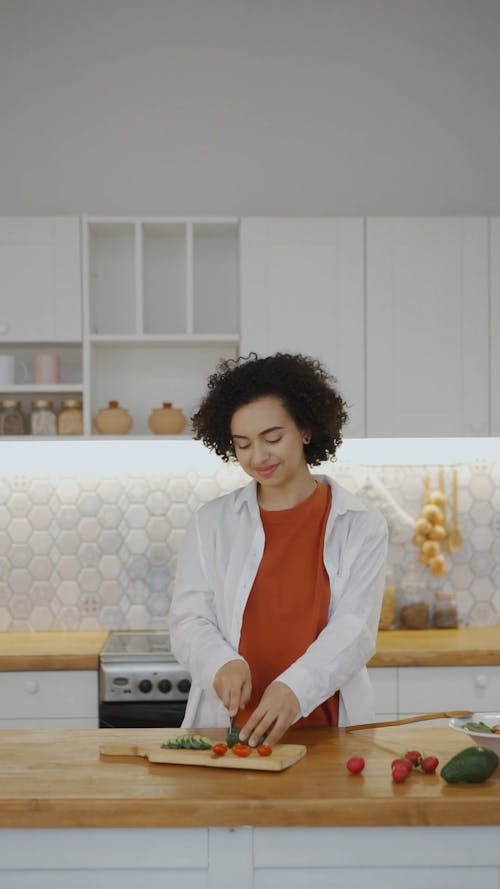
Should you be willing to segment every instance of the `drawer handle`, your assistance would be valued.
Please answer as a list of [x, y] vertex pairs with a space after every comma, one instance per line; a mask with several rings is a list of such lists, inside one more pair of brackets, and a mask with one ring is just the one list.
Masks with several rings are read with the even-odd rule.
[[484, 674], [478, 674], [475, 679], [475, 684], [477, 688], [486, 688], [488, 684], [488, 677]]
[[36, 680], [27, 680], [25, 683], [25, 691], [29, 694], [35, 694], [39, 692], [40, 688], [39, 682]]

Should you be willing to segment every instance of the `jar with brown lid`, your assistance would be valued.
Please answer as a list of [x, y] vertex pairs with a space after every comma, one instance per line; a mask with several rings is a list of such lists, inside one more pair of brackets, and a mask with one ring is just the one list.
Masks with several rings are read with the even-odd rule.
[[82, 402], [78, 399], [68, 398], [61, 401], [61, 409], [57, 417], [57, 431], [59, 435], [83, 435], [83, 423]]
[[95, 417], [95, 427], [100, 434], [109, 435], [116, 435], [127, 434], [133, 426], [133, 420], [129, 413], [128, 409], [121, 406], [117, 400], [110, 400], [107, 408], [101, 408], [97, 413]]
[[32, 408], [30, 420], [30, 430], [32, 435], [46, 436], [57, 435], [56, 415], [53, 409], [52, 401], [44, 399], [37, 399], [32, 402]]
[[25, 432], [25, 418], [21, 409], [20, 402], [12, 399], [7, 399], [0, 402], [0, 435], [23, 435]]

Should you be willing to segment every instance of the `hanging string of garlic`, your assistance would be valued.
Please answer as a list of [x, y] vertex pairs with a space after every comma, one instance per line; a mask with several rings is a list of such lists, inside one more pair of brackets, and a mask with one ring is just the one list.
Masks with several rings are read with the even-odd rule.
[[446, 545], [448, 535], [446, 523], [446, 495], [444, 490], [437, 489], [430, 491], [429, 486], [429, 479], [424, 477], [424, 501], [421, 514], [415, 523], [415, 534], [412, 542], [420, 549], [419, 560], [429, 568], [434, 577], [441, 578], [445, 576], [447, 569], [447, 565], [442, 550]]

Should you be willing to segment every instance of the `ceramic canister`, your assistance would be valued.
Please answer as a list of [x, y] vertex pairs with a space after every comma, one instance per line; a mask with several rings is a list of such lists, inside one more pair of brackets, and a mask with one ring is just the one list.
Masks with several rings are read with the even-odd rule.
[[129, 413], [128, 409], [121, 407], [118, 401], [110, 401], [107, 408], [103, 408], [98, 411], [95, 417], [95, 426], [98, 432], [105, 435], [120, 435], [127, 434], [133, 426], [133, 420]]
[[184, 430], [187, 421], [186, 418], [180, 409], [174, 407], [171, 402], [163, 402], [161, 408], [153, 409], [148, 419], [148, 425], [152, 432], [156, 434], [178, 434]]
[[36, 353], [33, 357], [32, 363], [33, 375], [33, 381], [38, 384], [52, 384], [59, 383], [61, 378], [60, 371], [60, 357], [58, 353]]

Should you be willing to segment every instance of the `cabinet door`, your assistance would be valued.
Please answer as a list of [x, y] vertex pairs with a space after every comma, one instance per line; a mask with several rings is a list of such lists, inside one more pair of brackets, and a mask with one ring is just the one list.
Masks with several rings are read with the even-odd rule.
[[375, 703], [375, 712], [376, 720], [387, 720], [397, 718], [398, 694], [398, 677], [397, 668], [386, 667], [386, 668], [375, 667], [368, 670], [374, 693]]
[[367, 221], [367, 435], [372, 436], [443, 436], [488, 434], [488, 225], [486, 218], [377, 219]]
[[80, 224], [78, 217], [2, 217], [0, 221], [0, 342], [80, 340], [82, 331], [81, 310]]
[[98, 680], [96, 671], [27, 671], [1, 673], [0, 692], [0, 727], [6, 728], [77, 727], [98, 727]]
[[491, 286], [491, 412], [491, 435], [500, 437], [500, 216], [491, 220], [490, 227]]
[[467, 709], [479, 711], [498, 711], [498, 703], [500, 699], [500, 668], [492, 666], [486, 667], [432, 667], [398, 668], [398, 679], [399, 716], [454, 709]]
[[305, 353], [322, 360], [338, 380], [339, 388], [348, 404], [351, 420], [346, 429], [346, 435], [364, 435], [364, 322], [363, 291], [363, 223], [361, 219], [243, 219], [240, 227], [241, 293], [241, 352], [244, 356], [252, 350], [263, 356], [281, 350]]

